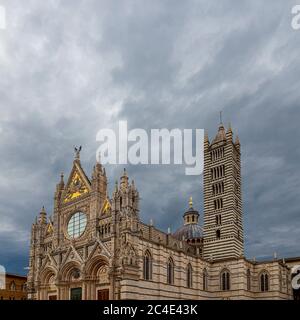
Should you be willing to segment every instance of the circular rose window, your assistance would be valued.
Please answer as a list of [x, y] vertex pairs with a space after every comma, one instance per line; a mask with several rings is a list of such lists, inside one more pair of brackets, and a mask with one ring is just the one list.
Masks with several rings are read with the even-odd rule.
[[68, 223], [67, 232], [69, 236], [70, 237], [74, 239], [79, 237], [84, 233], [87, 223], [87, 219], [86, 215], [82, 212], [75, 212], [77, 213], [73, 214]]

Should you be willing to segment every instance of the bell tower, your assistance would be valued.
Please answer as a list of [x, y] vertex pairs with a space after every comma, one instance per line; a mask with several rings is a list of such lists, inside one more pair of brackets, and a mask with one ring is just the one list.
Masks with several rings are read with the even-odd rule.
[[244, 255], [244, 245], [242, 213], [241, 186], [241, 162], [240, 143], [238, 137], [233, 142], [233, 133], [231, 127], [226, 131], [221, 121], [217, 134], [210, 144], [207, 134], [205, 135], [204, 146], [204, 259], [215, 260], [227, 258], [236, 258]]

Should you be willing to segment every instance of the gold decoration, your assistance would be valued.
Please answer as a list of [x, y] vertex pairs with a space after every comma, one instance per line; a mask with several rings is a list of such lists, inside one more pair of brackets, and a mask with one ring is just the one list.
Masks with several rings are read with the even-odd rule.
[[189, 205], [191, 209], [193, 206], [193, 202], [192, 197], [190, 197], [189, 201]]
[[68, 202], [81, 196], [84, 194], [88, 193], [88, 189], [84, 182], [80, 176], [78, 172], [75, 172], [69, 185], [66, 191], [65, 202]]
[[53, 231], [53, 226], [51, 222], [49, 222], [47, 226], [46, 232], [47, 234], [51, 234]]
[[106, 214], [106, 213], [110, 212], [111, 208], [111, 205], [108, 199], [106, 197], [106, 201], [105, 199], [102, 209], [102, 214]]

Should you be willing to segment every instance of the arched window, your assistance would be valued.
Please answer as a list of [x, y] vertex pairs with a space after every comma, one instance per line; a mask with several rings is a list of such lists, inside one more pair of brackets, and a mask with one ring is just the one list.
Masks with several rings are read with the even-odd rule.
[[217, 230], [216, 231], [216, 238], [219, 239], [220, 239], [221, 235], [221, 231], [219, 229]]
[[219, 214], [217, 215], [216, 216], [216, 225], [221, 225], [221, 215]]
[[143, 260], [143, 276], [145, 280], [151, 280], [152, 278], [152, 258], [150, 252], [147, 250], [144, 255]]
[[251, 274], [250, 269], [247, 269], [247, 290], [250, 291], [251, 289]]
[[191, 264], [188, 264], [187, 269], [187, 287], [190, 288], [193, 286], [193, 272]]
[[174, 263], [172, 259], [173, 258], [169, 258], [168, 262], [167, 263], [167, 283], [169, 284], [173, 284], [174, 282]]
[[207, 291], [208, 289], [208, 274], [206, 268], [203, 270], [203, 291]]
[[221, 290], [226, 291], [230, 290], [230, 274], [228, 270], [225, 270], [221, 272], [220, 280], [220, 284]]
[[267, 272], [263, 272], [262, 274], [261, 272], [260, 279], [260, 288], [261, 292], [264, 292], [269, 291], [269, 276]]

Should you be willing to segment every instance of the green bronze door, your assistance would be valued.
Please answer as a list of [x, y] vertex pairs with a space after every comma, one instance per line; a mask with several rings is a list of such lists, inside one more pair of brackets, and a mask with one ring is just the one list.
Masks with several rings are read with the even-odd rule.
[[82, 288], [72, 288], [71, 291], [70, 299], [73, 300], [82, 300]]

